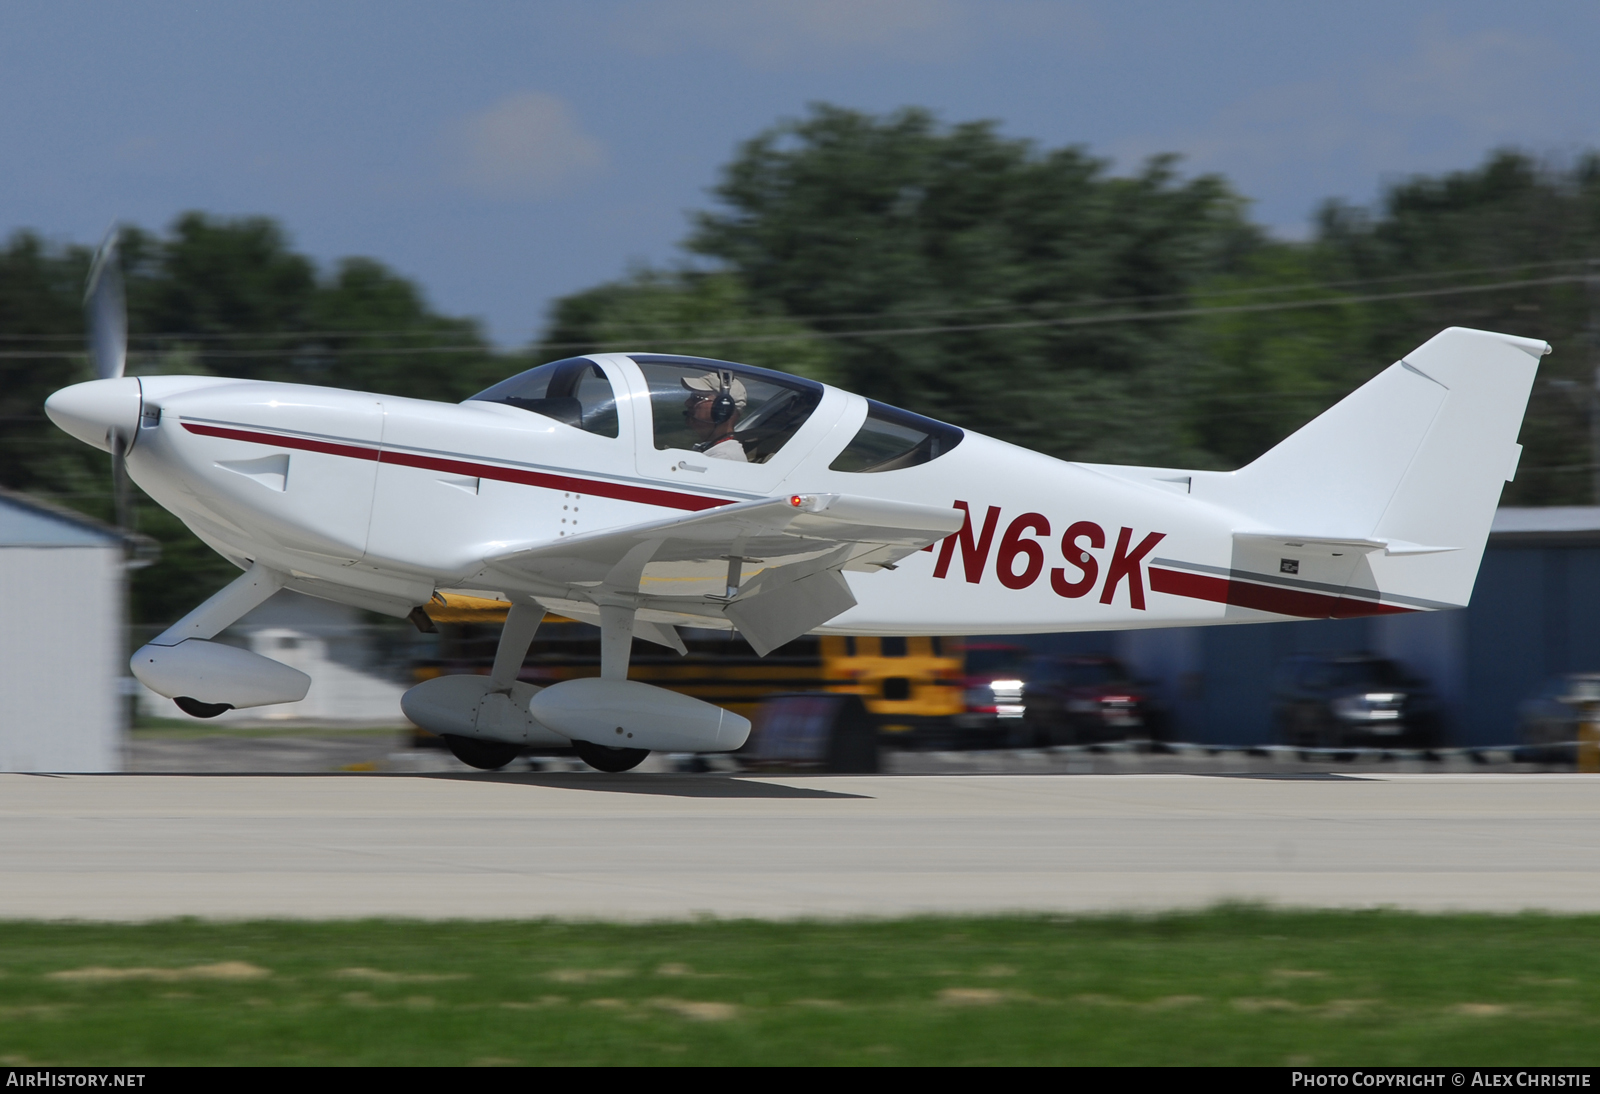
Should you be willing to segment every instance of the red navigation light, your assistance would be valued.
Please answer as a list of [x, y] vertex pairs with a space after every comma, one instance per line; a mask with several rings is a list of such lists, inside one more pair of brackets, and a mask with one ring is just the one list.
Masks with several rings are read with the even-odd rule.
[[790, 495], [789, 502], [792, 506], [797, 508], [802, 506], [804, 499], [799, 495]]

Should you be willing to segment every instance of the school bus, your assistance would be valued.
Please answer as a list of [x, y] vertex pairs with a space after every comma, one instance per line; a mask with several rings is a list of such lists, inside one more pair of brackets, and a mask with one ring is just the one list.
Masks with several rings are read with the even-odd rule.
[[[887, 740], [936, 739], [953, 731], [953, 718], [963, 712], [963, 648], [959, 639], [934, 637], [882, 637], [802, 636], [762, 658], [732, 632], [681, 628], [687, 656], [636, 639], [628, 677], [690, 695], [751, 718], [764, 696], [787, 692], [821, 690], [859, 695]], [[413, 665], [413, 677], [419, 681], [443, 674], [489, 672], [508, 605], [502, 601], [452, 595], [425, 606], [426, 621], [416, 620], [419, 626], [432, 626], [439, 635], [436, 655]], [[528, 652], [520, 679], [543, 686], [570, 679], [600, 675], [599, 631], [595, 626], [547, 614]]]
[[819, 642], [825, 690], [860, 695], [869, 711], [878, 719], [880, 732], [890, 739], [948, 735], [955, 717], [965, 712], [963, 644], [956, 638], [919, 636], [895, 637], [822, 636]]

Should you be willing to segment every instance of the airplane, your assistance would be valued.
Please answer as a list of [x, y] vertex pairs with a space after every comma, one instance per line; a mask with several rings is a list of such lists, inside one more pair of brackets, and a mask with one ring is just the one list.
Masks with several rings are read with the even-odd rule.
[[[124, 377], [125, 316], [113, 235], [96, 259], [87, 300], [97, 378], [52, 393], [44, 408], [57, 427], [113, 456], [114, 466], [242, 571], [239, 577], [131, 656], [137, 679], [196, 717], [303, 699], [311, 679], [284, 664], [213, 638], [281, 588], [402, 618], [456, 597], [510, 605], [491, 673], [437, 677], [407, 691], [402, 709], [472, 767], [499, 769], [529, 746], [567, 746], [600, 771], [629, 771], [654, 750], [705, 753], [738, 749], [751, 730], [747, 719], [697, 699], [626, 679], [633, 638], [685, 652], [679, 627], [735, 629], [761, 656], [801, 635], [980, 635], [1229, 624], [1444, 610], [1467, 605], [1503, 483], [1513, 478], [1521, 450], [1516, 440], [1545, 341], [1455, 327], [1439, 333], [1248, 465], [1232, 472], [1065, 462], [805, 378], [732, 362], [647, 352], [598, 352], [538, 365], [457, 404], [314, 386], [187, 375]], [[539, 688], [516, 678], [547, 611], [600, 626], [602, 674]]]

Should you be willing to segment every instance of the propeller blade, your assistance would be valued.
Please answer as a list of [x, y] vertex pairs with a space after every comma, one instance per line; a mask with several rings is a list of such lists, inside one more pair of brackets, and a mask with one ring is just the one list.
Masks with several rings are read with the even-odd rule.
[[133, 531], [129, 479], [126, 468], [126, 451], [129, 446], [127, 437], [119, 430], [112, 430], [109, 436], [112, 460], [115, 521], [118, 528], [127, 531]]
[[93, 357], [97, 379], [120, 378], [125, 370], [127, 321], [123, 282], [118, 257], [119, 229], [114, 225], [97, 251], [92, 264], [85, 296], [90, 349]]

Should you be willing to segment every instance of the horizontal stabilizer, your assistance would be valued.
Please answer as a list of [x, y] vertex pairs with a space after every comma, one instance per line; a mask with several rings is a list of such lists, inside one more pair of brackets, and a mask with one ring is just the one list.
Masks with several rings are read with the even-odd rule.
[[1325, 550], [1337, 554], [1345, 552], [1366, 553], [1381, 551], [1387, 555], [1413, 555], [1443, 553], [1461, 549], [1456, 547], [1423, 545], [1401, 540], [1391, 540], [1365, 537], [1334, 538], [1321, 535], [1298, 535], [1280, 532], [1235, 532], [1235, 539], [1265, 546], [1278, 546], [1294, 549]]

